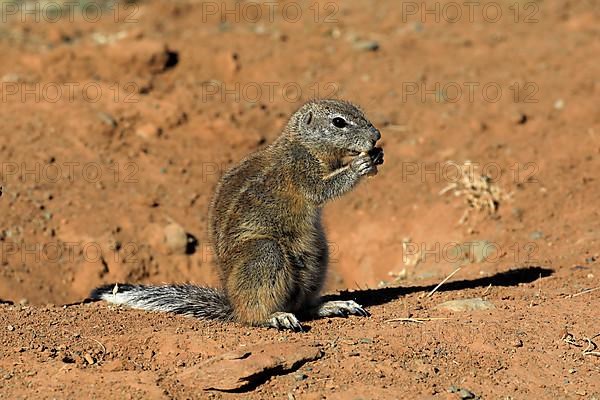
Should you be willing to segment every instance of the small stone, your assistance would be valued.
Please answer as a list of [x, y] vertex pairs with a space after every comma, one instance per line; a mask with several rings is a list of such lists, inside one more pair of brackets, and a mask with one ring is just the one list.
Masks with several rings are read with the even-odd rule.
[[3, 76], [0, 79], [1, 82], [6, 82], [17, 83], [21, 81], [22, 81], [19, 75], [15, 73], [8, 73]]
[[522, 340], [517, 338], [517, 339], [514, 340], [512, 344], [513, 347], [518, 348], [523, 347], [523, 342]]
[[180, 225], [175, 223], [171, 223], [164, 228], [164, 240], [167, 248], [171, 251], [177, 254], [186, 254], [187, 245], [188, 241], [187, 235], [184, 229]]
[[564, 100], [562, 99], [557, 99], [554, 103], [554, 108], [557, 110], [562, 110], [564, 108], [565, 104]]
[[10, 325], [7, 326], [8, 331], [13, 331], [15, 330], [14, 326]]
[[[200, 366], [189, 367], [178, 375], [179, 382], [185, 387], [195, 390], [210, 390], [229, 391], [238, 390], [273, 376], [282, 375], [298, 368], [309, 362], [314, 361], [322, 357], [323, 353], [318, 347], [301, 345], [294, 343], [269, 343], [248, 348], [244, 348], [241, 352], [237, 351], [236, 359], [225, 359], [221, 356], [212, 357]], [[245, 358], [239, 358], [240, 353], [250, 352]], [[303, 375], [297, 372], [298, 377]]]
[[542, 231], [534, 231], [529, 235], [530, 239], [534, 240], [538, 240], [542, 238], [543, 238], [544, 235]]
[[294, 375], [294, 379], [298, 381], [302, 381], [307, 379], [308, 377], [309, 376], [303, 373], [298, 373]]
[[150, 139], [159, 137], [161, 133], [161, 129], [157, 126], [151, 123], [147, 123], [140, 125], [136, 130], [136, 135], [142, 138], [146, 139]]
[[461, 388], [458, 392], [459, 397], [464, 400], [470, 399], [474, 399], [476, 398], [475, 394], [470, 391], [467, 389]]
[[447, 301], [436, 306], [437, 309], [459, 312], [468, 311], [483, 310], [494, 309], [495, 307], [493, 303], [489, 301], [485, 300], [481, 298], [473, 298], [471, 299], [467, 299], [455, 300]]
[[360, 40], [356, 42], [353, 45], [356, 50], [367, 51], [374, 51], [372, 52], [379, 50], [380, 46], [378, 42], [373, 40]]
[[402, 280], [406, 279], [408, 274], [406, 268], [404, 268], [398, 272], [396, 272], [392, 271], [387, 274], [393, 277], [397, 280]]
[[93, 365], [95, 361], [94, 360], [90, 355], [86, 353], [84, 356], [85, 361], [90, 365]]
[[512, 215], [519, 220], [522, 220], [524, 212], [523, 209], [515, 207], [515, 208], [512, 209]]

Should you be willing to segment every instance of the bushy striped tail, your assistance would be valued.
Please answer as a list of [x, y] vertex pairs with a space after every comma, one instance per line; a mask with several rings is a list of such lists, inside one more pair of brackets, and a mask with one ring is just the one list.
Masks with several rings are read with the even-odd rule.
[[89, 296], [94, 300], [104, 300], [111, 303], [125, 305], [137, 309], [152, 311], [170, 312], [203, 319], [228, 320], [233, 319], [233, 310], [224, 292], [217, 289], [186, 284], [164, 285], [149, 286], [143, 285], [119, 284], [110, 284], [95, 288]]

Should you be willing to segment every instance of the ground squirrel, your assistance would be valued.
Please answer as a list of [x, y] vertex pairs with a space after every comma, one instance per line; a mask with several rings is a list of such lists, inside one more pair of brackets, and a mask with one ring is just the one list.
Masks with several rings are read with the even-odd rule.
[[328, 262], [328, 246], [321, 222], [321, 209], [326, 202], [349, 192], [364, 176], [377, 174], [377, 165], [383, 163], [383, 150], [375, 145], [381, 135], [357, 106], [341, 100], [314, 100], [308, 102], [292, 115], [279, 138], [269, 145], [244, 159], [221, 178], [210, 208], [210, 233], [223, 288], [218, 289], [189, 285], [106, 285], [94, 290], [90, 297], [139, 309], [172, 312], [207, 319], [231, 320], [257, 326], [264, 326], [301, 331], [302, 327], [297, 317], [304, 318], [356, 315], [367, 316], [367, 312], [355, 301], [330, 301], [322, 303], [320, 297]]

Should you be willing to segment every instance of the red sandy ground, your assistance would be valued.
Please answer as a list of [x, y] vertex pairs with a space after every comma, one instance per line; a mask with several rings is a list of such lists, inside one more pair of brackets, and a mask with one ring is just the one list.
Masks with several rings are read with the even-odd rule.
[[[425, 4], [390, 1], [283, 2], [255, 22], [255, 9], [237, 8], [230, 1], [224, 23], [212, 12], [225, 4], [182, 0], [175, 2], [143, 1], [133, 7], [103, 8], [100, 21], [82, 17], [79, 8], [51, 23], [51, 10], [41, 8], [41, 20], [4, 6], [0, 28], [0, 160], [2, 164], [0, 300], [0, 384], [0, 398], [374, 398], [461, 398], [451, 387], [463, 388], [482, 398], [600, 399], [600, 356], [584, 353], [600, 330], [600, 291], [580, 292], [600, 286], [600, 234], [598, 172], [600, 168], [599, 9], [597, 2], [502, 2], [463, 11], [457, 22], [449, 3], [437, 3], [439, 14], [422, 14]], [[289, 114], [305, 99], [316, 97], [342, 97], [360, 104], [382, 132], [386, 158], [379, 174], [324, 210], [333, 256], [328, 290], [367, 305], [373, 317], [310, 321], [308, 333], [296, 334], [109, 307], [103, 303], [78, 304], [94, 286], [109, 282], [189, 282], [217, 284], [206, 232], [208, 203], [220, 173], [245, 155], [274, 140]], [[243, 394], [203, 390], [186, 373], [219, 354], [269, 343], [275, 349], [288, 343], [319, 347], [324, 357], [288, 371], [268, 375]], [[502, 194], [496, 214], [472, 210], [464, 224], [457, 223], [469, 207], [463, 196], [439, 193], [454, 180], [456, 168], [444, 168], [469, 160], [490, 176]], [[424, 296], [458, 265], [451, 249], [464, 242], [492, 243], [494, 255], [483, 259], [470, 251], [461, 271], [430, 297]], [[163, 227], [175, 222], [199, 241], [193, 255], [170, 251], [163, 242]], [[483, 297], [496, 307], [485, 311], [450, 312], [435, 308], [445, 300]], [[388, 322], [405, 317], [434, 319], [417, 322]], [[500, 7], [502, 14], [495, 23], [491, 7]]]

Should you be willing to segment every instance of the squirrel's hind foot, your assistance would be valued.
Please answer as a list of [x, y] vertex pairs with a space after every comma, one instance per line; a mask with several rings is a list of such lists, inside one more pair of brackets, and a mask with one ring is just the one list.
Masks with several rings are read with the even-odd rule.
[[354, 301], [350, 300], [351, 301], [328, 301], [320, 305], [320, 306], [317, 310], [316, 315], [319, 317], [346, 317], [349, 315], [355, 315], [359, 316], [366, 317], [370, 315], [363, 307]]
[[263, 326], [276, 328], [282, 330], [291, 330], [297, 332], [303, 332], [303, 329], [299, 321], [294, 314], [286, 312], [274, 312], [268, 319]]

